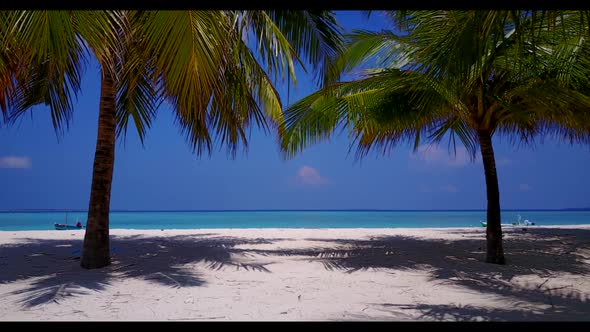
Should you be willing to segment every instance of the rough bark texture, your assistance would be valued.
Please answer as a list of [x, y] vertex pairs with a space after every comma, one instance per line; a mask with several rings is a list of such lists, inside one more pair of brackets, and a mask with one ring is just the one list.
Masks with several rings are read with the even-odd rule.
[[111, 264], [109, 233], [109, 218], [111, 187], [114, 164], [116, 129], [116, 105], [115, 84], [112, 76], [107, 70], [103, 70], [101, 81], [101, 92], [98, 125], [98, 130], [90, 198], [81, 264], [83, 268], [91, 269], [100, 268]]
[[485, 174], [487, 193], [487, 227], [486, 231], [487, 249], [486, 262], [497, 264], [505, 264], [502, 240], [501, 217], [499, 188], [495, 162], [495, 158], [492, 145], [491, 134], [487, 131], [480, 131], [478, 134]]

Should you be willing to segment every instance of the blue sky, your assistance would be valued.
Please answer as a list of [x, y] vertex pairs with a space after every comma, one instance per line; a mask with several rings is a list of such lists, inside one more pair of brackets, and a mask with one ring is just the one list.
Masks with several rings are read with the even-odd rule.
[[[118, 141], [111, 204], [111, 209], [150, 210], [284, 209], [486, 209], [484, 172], [481, 162], [470, 163], [462, 148], [455, 159], [447, 153], [446, 141], [441, 147], [423, 145], [417, 153], [412, 153], [411, 146], [399, 146], [386, 155], [372, 153], [361, 161], [355, 161], [354, 155], [348, 154], [349, 140], [346, 133], [311, 147], [291, 160], [282, 160], [274, 132], [266, 135], [256, 128], [252, 129], [247, 152], [240, 151], [232, 160], [224, 149], [216, 150], [211, 157], [194, 155], [174, 122], [171, 109], [162, 106], [145, 142], [145, 146], [141, 145], [134, 130], [130, 130], [126, 140]], [[88, 205], [97, 127], [99, 91], [99, 72], [94, 62], [87, 69], [70, 130], [58, 140], [45, 107], [38, 107], [13, 127], [0, 126], [0, 209], [86, 209]], [[537, 143], [535, 147], [514, 146], [506, 139], [497, 136], [494, 140], [500, 183], [502, 209], [590, 207], [590, 146], [571, 145], [550, 139]], [[380, 29], [386, 26], [383, 18], [377, 14], [368, 19], [358, 12], [338, 12], [338, 20], [345, 28]], [[292, 102], [315, 90], [311, 78], [300, 73], [297, 88], [291, 88], [288, 101]], [[287, 100], [287, 87], [279, 87], [283, 100]]]

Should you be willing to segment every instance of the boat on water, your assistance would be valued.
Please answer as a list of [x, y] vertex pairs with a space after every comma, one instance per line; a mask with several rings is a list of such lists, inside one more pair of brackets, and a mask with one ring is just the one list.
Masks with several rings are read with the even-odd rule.
[[[535, 223], [530, 221], [527, 219], [526, 218], [523, 222], [521, 215], [517, 215], [517, 220], [513, 222], [510, 224], [501, 224], [502, 227], [515, 226], [513, 227], [531, 226], [535, 226]], [[483, 228], [487, 226], [487, 222], [485, 221], [480, 221], [480, 222]]]
[[75, 225], [72, 225], [68, 224], [68, 213], [66, 213], [65, 223], [54, 223], [54, 228], [57, 230], [72, 230], [83, 229], [83, 227], [80, 221], [78, 219]]
[[68, 230], [81, 229], [83, 228], [82, 225], [70, 225], [66, 224], [54, 223], [54, 226], [56, 230]]

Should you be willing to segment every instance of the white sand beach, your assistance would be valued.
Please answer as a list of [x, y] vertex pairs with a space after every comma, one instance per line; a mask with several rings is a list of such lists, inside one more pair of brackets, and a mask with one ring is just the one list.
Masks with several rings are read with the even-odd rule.
[[220, 320], [224, 321], [407, 320], [432, 321], [490, 320], [495, 321], [590, 320], [590, 226], [556, 226], [556, 227], [505, 228], [504, 245], [508, 264], [504, 266], [485, 264], [485, 228], [407, 229], [218, 229], [184, 230], [111, 230], [112, 266], [97, 270], [85, 270], [78, 266], [84, 231], [0, 231], [0, 321], [71, 321]]

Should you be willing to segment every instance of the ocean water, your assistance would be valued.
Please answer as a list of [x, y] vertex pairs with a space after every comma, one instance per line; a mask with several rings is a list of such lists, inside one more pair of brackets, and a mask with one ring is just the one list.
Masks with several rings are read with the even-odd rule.
[[[110, 229], [175, 229], [248, 228], [412, 228], [481, 227], [480, 221], [486, 219], [486, 211], [212, 211], [192, 211], [188, 212], [166, 211], [156, 212], [110, 212]], [[0, 212], [0, 230], [5, 231], [32, 230], [54, 230], [53, 223], [66, 223], [66, 212]], [[518, 214], [522, 215], [522, 222], [526, 219], [538, 225], [567, 225], [590, 224], [590, 211], [523, 211], [503, 211], [502, 216], [502, 223], [510, 223], [516, 220]], [[85, 225], [87, 216], [87, 212], [68, 212], [67, 223], [73, 225], [79, 220]]]

